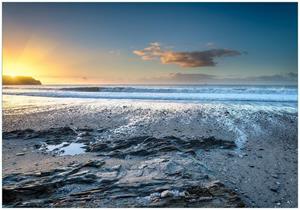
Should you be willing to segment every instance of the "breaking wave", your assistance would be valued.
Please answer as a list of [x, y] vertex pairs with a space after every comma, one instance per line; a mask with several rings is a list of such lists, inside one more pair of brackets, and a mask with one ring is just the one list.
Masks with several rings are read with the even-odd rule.
[[152, 100], [167, 100], [174, 101], [178, 100], [193, 101], [223, 101], [274, 102], [297, 102], [298, 99], [297, 94], [298, 90], [296, 86], [226, 86], [221, 86], [103, 86], [99, 87], [93, 86], [47, 86], [15, 87], [4, 87], [3, 92], [4, 95], [18, 95], [29, 96], [50, 97], [81, 98], [104, 99], [129, 99]]

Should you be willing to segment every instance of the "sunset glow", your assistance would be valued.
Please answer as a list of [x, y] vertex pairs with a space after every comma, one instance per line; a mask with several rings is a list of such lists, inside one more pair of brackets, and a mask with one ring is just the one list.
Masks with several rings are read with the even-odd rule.
[[245, 208], [298, 208], [298, 7], [298, 2], [85, 2], [6, 2], [2, 3], [3, 17], [2, 30], [3, 41], [2, 92], [2, 208]]
[[[297, 51], [295, 29], [297, 24], [296, 17], [296, 7], [287, 4], [276, 7], [261, 4], [244, 6], [239, 4], [231, 6], [224, 5], [200, 4], [196, 6], [186, 5], [171, 5], [160, 4], [155, 6], [155, 17], [152, 8], [155, 4], [139, 4], [141, 13], [135, 13], [136, 9], [135, 4], [124, 6], [106, 3], [94, 5], [73, 4], [69, 8], [66, 3], [62, 8], [55, 4], [45, 3], [41, 4], [27, 3], [5, 3], [3, 10], [3, 74], [12, 75], [32, 76], [46, 84], [91, 84], [98, 83], [102, 84], [163, 83], [169, 84], [176, 83], [191, 83], [190, 78], [195, 82], [208, 83], [255, 83], [267, 78], [267, 82], [283, 84], [295, 83], [296, 78], [286, 79], [287, 75], [293, 75], [297, 73]], [[273, 34], [267, 40], [262, 34]], [[183, 75], [184, 77], [174, 79], [174, 75]], [[264, 19], [266, 10], [270, 18]], [[236, 28], [229, 32], [228, 28]], [[200, 80], [195, 80], [193, 74]], [[246, 23], [247, 30], [243, 29]], [[205, 78], [214, 78], [209, 81]]]

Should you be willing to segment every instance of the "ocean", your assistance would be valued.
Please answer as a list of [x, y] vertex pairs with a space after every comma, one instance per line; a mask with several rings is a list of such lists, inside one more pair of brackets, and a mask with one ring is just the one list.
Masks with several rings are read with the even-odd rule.
[[244, 103], [271, 104], [279, 106], [290, 106], [297, 107], [298, 95], [298, 90], [297, 86], [269, 86], [223, 85], [196, 85], [164, 86], [142, 85], [144, 86], [132, 85], [107, 85], [97, 86], [85, 85], [81, 86], [75, 85], [45, 85], [41, 86], [3, 86], [3, 95], [11, 95], [30, 96], [62, 98], [95, 99], [102, 99], [135, 100], [166, 101], [190, 103], [205, 103], [209, 102], [220, 103]]

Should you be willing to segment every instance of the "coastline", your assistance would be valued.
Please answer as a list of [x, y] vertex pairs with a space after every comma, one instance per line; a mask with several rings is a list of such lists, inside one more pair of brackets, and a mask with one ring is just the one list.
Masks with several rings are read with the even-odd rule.
[[[233, 208], [243, 204], [249, 207], [297, 207], [297, 108], [286, 108], [263, 105], [259, 106], [248, 104], [191, 104], [164, 102], [151, 103], [147, 102], [97, 100], [54, 99], [34, 97], [27, 97], [28, 101], [16, 98], [21, 96], [4, 96], [3, 125], [4, 136], [3, 145], [3, 175], [10, 178], [4, 179], [4, 187], [11, 184], [10, 179], [12, 174], [28, 174], [46, 170], [53, 170], [64, 167], [66, 171], [78, 164], [86, 164], [89, 160], [104, 161], [105, 171], [101, 171], [100, 178], [94, 178], [99, 182], [105, 173], [113, 173], [114, 180], [109, 180], [114, 183], [118, 193], [124, 195], [124, 191], [119, 188], [124, 182], [129, 189], [137, 184], [148, 183], [147, 187], [138, 187], [138, 191], [146, 197], [151, 195], [155, 197], [155, 193], [169, 190], [170, 196], [144, 200], [135, 195], [129, 193], [124, 197], [118, 199], [118, 194], [112, 203], [112, 207], [132, 206], [134, 203], [139, 206], [167, 206], [177, 200], [182, 206], [194, 203], [188, 198], [183, 199], [179, 196], [171, 196], [177, 189], [179, 194], [188, 191], [197, 184], [206, 185], [214, 183], [221, 183], [214, 186], [218, 193], [222, 192], [220, 197], [213, 195], [210, 199], [201, 202], [197, 199], [208, 197], [196, 193], [196, 205], [211, 206], [216, 207], [220, 204], [226, 203]], [[83, 135], [81, 141], [87, 144], [88, 148], [99, 148], [99, 142], [110, 149], [114, 145], [119, 147], [118, 151], [114, 150], [96, 150], [72, 156], [61, 156], [34, 148], [34, 144], [39, 144], [54, 138], [53, 130], [61, 138], [66, 138], [65, 131], [61, 132], [64, 127], [70, 134], [70, 139], [75, 139]], [[152, 147], [144, 142], [146, 138], [139, 141], [138, 137], [150, 137], [157, 143]], [[190, 146], [189, 142], [198, 142], [204, 140], [209, 143]], [[139, 145], [154, 154], [140, 155], [142, 150]], [[4, 101], [15, 101], [20, 100], [15, 106], [10, 106]], [[102, 204], [91, 195], [90, 198], [96, 206]], [[68, 194], [60, 194], [65, 198], [65, 202], [70, 202]], [[170, 170], [180, 171], [175, 175], [169, 176]], [[51, 204], [40, 202], [41, 206], [47, 206]], [[153, 177], [160, 177], [160, 181], [154, 181]], [[80, 202], [76, 201], [73, 206], [79, 206]], [[131, 154], [132, 150], [140, 153]], [[15, 154], [25, 153], [19, 157]], [[162, 181], [170, 179], [167, 184]], [[90, 135], [84, 136], [84, 131]], [[110, 199], [108, 194], [104, 199]], [[35, 202], [29, 205], [39, 205]], [[117, 171], [114, 167], [121, 167]], [[187, 171], [187, 175], [181, 172]], [[160, 172], [162, 166], [164, 170]]]

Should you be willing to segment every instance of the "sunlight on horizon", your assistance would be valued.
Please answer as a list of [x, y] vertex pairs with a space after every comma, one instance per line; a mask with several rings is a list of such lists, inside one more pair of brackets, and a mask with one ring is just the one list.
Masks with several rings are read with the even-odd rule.
[[44, 60], [47, 56], [47, 52], [49, 47], [46, 46], [38, 40], [33, 39], [27, 41], [24, 47], [20, 47], [8, 49], [8, 47], [3, 49], [3, 75], [19, 76], [23, 76], [40, 77], [42, 72], [47, 74], [49, 72], [48, 68], [49, 64], [46, 64]]
[[[119, 6], [97, 4], [93, 10], [83, 9], [81, 4], [59, 8], [57, 4], [46, 4], [41, 5], [5, 4], [3, 19], [3, 62], [2, 71], [3, 75], [20, 76], [29, 76], [39, 80], [44, 84], [196, 84], [213, 84], [217, 83], [236, 84], [250, 83], [297, 84], [297, 59], [295, 30], [297, 25], [295, 7], [287, 5], [283, 8], [285, 12], [280, 18], [275, 7], [270, 6], [270, 19], [259, 22], [260, 27], [249, 26], [255, 33], [272, 34], [270, 39], [254, 36], [246, 43], [238, 37], [244, 37], [248, 34], [244, 29], [244, 23], [233, 18], [239, 16], [234, 8], [228, 7], [228, 11], [216, 5], [214, 10], [206, 5], [195, 7], [180, 7], [173, 4], [175, 10], [167, 14], [169, 18], [165, 18], [165, 11], [163, 7], [158, 6], [157, 15], [140, 5], [142, 13], [128, 12], [134, 11], [136, 6], [132, 5], [125, 9], [127, 13], [116, 15], [115, 11], [120, 11]], [[246, 11], [242, 15], [256, 23], [256, 18], [264, 18], [265, 13], [260, 13], [254, 17]], [[237, 30], [224, 37], [220, 35], [234, 24]], [[230, 18], [224, 19], [217, 15], [212, 20], [209, 14], [209, 10], [217, 14], [221, 13]], [[158, 30], [156, 23], [163, 20], [166, 31]], [[179, 30], [174, 20], [179, 20], [185, 30]], [[208, 25], [215, 25], [214, 30], [201, 31]], [[272, 33], [275, 26], [280, 28], [280, 33]], [[177, 19], [179, 10], [185, 18]], [[243, 10], [248, 7], [236, 5]], [[142, 26], [150, 30], [140, 30]], [[272, 45], [280, 40], [280, 45]], [[131, 24], [132, 20], [136, 20], [136, 24]], [[114, 18], [120, 15], [125, 15], [120, 18]], [[258, 8], [263, 12], [264, 7]], [[139, 22], [144, 19], [148, 21]], [[114, 25], [123, 27], [112, 27]]]

